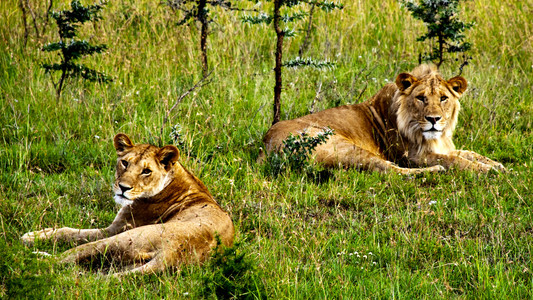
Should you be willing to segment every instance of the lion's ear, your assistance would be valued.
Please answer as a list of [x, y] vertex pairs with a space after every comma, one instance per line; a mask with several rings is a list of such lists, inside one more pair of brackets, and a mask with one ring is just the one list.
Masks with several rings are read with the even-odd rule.
[[419, 80], [415, 77], [407, 73], [402, 73], [398, 75], [395, 82], [400, 91], [404, 91], [407, 89], [417, 81]]
[[177, 161], [179, 157], [179, 151], [175, 146], [169, 145], [160, 149], [157, 155], [158, 158], [160, 163], [164, 166], [165, 170], [169, 171], [173, 164], [173, 163]]
[[453, 90], [460, 94], [461, 94], [465, 91], [467, 87], [467, 83], [466, 79], [460, 76], [456, 76], [448, 80], [448, 84], [452, 87]]
[[117, 152], [122, 152], [132, 147], [133, 147], [133, 143], [131, 141], [128, 136], [122, 133], [118, 133], [114, 138], [114, 145]]

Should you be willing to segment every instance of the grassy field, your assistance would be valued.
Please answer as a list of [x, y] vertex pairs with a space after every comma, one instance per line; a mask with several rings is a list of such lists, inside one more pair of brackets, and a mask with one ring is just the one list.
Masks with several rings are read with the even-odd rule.
[[[411, 177], [339, 169], [320, 173], [287, 172], [277, 177], [270, 176], [255, 161], [271, 121], [275, 35], [271, 27], [242, 25], [238, 14], [217, 10], [208, 43], [209, 61], [214, 69], [210, 83], [185, 98], [163, 130], [163, 140], [168, 141], [172, 125], [181, 125], [181, 161], [207, 185], [220, 204], [232, 215], [237, 231], [238, 250], [249, 264], [249, 273], [237, 275], [235, 292], [242, 296], [294, 299], [379, 298], [459, 298], [533, 298], [533, 219], [532, 212], [533, 102], [533, 1], [474, 0], [466, 2], [462, 18], [477, 23], [466, 35], [473, 46], [472, 61], [462, 74], [469, 82], [455, 138], [457, 148], [473, 150], [505, 164], [509, 173], [480, 175], [454, 170], [445, 173]], [[102, 12], [102, 21], [79, 28], [83, 38], [110, 46], [106, 53], [85, 59], [87, 64], [114, 77], [114, 83], [103, 85], [70, 80], [59, 102], [50, 79], [39, 65], [58, 59], [55, 55], [39, 51], [43, 44], [58, 40], [55, 24], [37, 38], [31, 25], [26, 47], [21, 13], [16, 0], [0, 1], [0, 231], [0, 297], [14, 297], [75, 299], [137, 298], [217, 298], [206, 288], [205, 279], [216, 278], [218, 265], [188, 266], [179, 271], [147, 276], [129, 276], [121, 280], [75, 266], [64, 266], [32, 253], [37, 250], [57, 254], [70, 246], [43, 243], [31, 248], [24, 247], [19, 238], [26, 232], [53, 226], [84, 228], [105, 227], [112, 221], [118, 209], [111, 196], [116, 155], [111, 141], [116, 133], [125, 132], [136, 142], [158, 142], [164, 116], [179, 96], [200, 79], [199, 29], [195, 26], [175, 26], [179, 18], [157, 1], [137, 0], [111, 1]], [[346, 9], [326, 14], [317, 12], [308, 56], [336, 61], [337, 67], [329, 70], [285, 69], [282, 99], [282, 120], [334, 106], [364, 101], [402, 72], [415, 67], [422, 47], [415, 39], [424, 32], [424, 25], [413, 19], [395, 0], [379, 1], [343, 1]], [[304, 33], [286, 42], [285, 58], [296, 58]], [[445, 78], [457, 75], [457, 65], [454, 61], [441, 67]], [[46, 10], [41, 1], [30, 1], [37, 15]], [[56, 1], [54, 9], [65, 9], [68, 1]], [[312, 106], [319, 85], [320, 97]]]

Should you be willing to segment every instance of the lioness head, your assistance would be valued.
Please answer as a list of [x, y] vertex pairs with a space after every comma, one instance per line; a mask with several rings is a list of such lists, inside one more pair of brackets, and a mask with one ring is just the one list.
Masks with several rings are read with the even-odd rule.
[[413, 70], [412, 74], [406, 73], [402, 73], [398, 75], [395, 82], [399, 90], [394, 103], [397, 109], [397, 122], [399, 131], [406, 136], [412, 141], [419, 143], [425, 140], [432, 140], [439, 139], [442, 135], [451, 137], [455, 128], [460, 107], [459, 99], [467, 87], [467, 82], [463, 77], [457, 76], [446, 81], [440, 75], [435, 66], [422, 65]]
[[119, 204], [124, 205], [132, 204], [134, 200], [141, 198], [149, 198], [161, 192], [170, 182], [173, 178], [173, 165], [177, 160], [179, 156], [179, 150], [174, 146], [167, 146], [160, 148], [146, 144], [134, 145], [128, 137], [124, 134], [117, 134], [114, 139], [114, 145], [116, 149], [118, 158], [117, 161], [115, 180], [113, 187], [115, 201]]

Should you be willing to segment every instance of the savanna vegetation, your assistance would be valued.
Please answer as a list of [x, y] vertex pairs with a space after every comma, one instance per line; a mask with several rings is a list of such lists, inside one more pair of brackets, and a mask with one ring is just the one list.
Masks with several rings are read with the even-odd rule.
[[[1, 0], [0, 5], [0, 289], [0, 298], [199, 298], [251, 297], [280, 299], [335, 298], [531, 298], [533, 289], [533, 219], [532, 212], [533, 102], [533, 2], [480, 0], [462, 2], [461, 18], [476, 25], [463, 33], [471, 46], [469, 63], [461, 72], [469, 82], [455, 136], [456, 147], [475, 151], [503, 163], [509, 172], [480, 174], [457, 170], [414, 177], [338, 169], [329, 171], [314, 167], [275, 173], [256, 163], [264, 134], [271, 124], [276, 36], [270, 25], [243, 24], [242, 17], [255, 12], [210, 6], [207, 56], [210, 75], [202, 81], [204, 70], [200, 50], [201, 25], [193, 20], [181, 27], [175, 11], [161, 1], [133, 0], [108, 2], [99, 13], [101, 19], [78, 27], [79, 39], [107, 46], [107, 51], [82, 58], [84, 64], [111, 76], [112, 82], [102, 83], [67, 78], [59, 100], [52, 80], [41, 65], [58, 61], [57, 53], [40, 50], [47, 44], [58, 40], [57, 27], [46, 11], [68, 9], [70, 1]], [[53, 226], [84, 228], [106, 227], [118, 209], [111, 196], [116, 155], [111, 141], [117, 132], [125, 132], [136, 141], [178, 145], [182, 163], [198, 176], [235, 221], [237, 246], [222, 253], [203, 266], [193, 265], [160, 274], [119, 278], [108, 276], [97, 265], [90, 268], [57, 264], [54, 259], [36, 251], [58, 254], [71, 246], [43, 242], [26, 248], [19, 239], [26, 232]], [[305, 57], [336, 62], [336, 68], [283, 68], [280, 119], [288, 119], [334, 106], [364, 101], [402, 72], [411, 70], [428, 45], [416, 41], [427, 28], [395, 0], [377, 1], [343, 1], [344, 9], [314, 14]], [[305, 20], [294, 24], [296, 36], [283, 39], [284, 59], [297, 58], [309, 24]], [[447, 79], [458, 74], [462, 59], [453, 55], [439, 67]], [[272, 2], [234, 1], [232, 7], [269, 12]]]

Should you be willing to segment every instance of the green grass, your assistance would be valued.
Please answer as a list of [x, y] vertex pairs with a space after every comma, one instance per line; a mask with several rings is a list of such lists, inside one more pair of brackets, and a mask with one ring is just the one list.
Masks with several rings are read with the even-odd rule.
[[[345, 298], [454, 298], [513, 299], [533, 298], [532, 253], [533, 241], [532, 190], [533, 185], [532, 84], [533, 77], [532, 2], [483, 0], [466, 2], [463, 18], [477, 23], [466, 35], [473, 46], [473, 59], [462, 75], [469, 81], [455, 137], [457, 148], [473, 150], [505, 164], [509, 173], [480, 175], [454, 170], [445, 173], [411, 177], [338, 169], [322, 175], [288, 172], [274, 178], [265, 173], [255, 161], [272, 118], [274, 33], [267, 27], [242, 25], [237, 15], [216, 10], [217, 17], [209, 37], [209, 60], [214, 69], [211, 83], [185, 98], [164, 130], [164, 141], [175, 123], [183, 127], [182, 162], [205, 183], [221, 205], [231, 214], [237, 229], [238, 250], [251, 262], [251, 273], [238, 280], [248, 280], [251, 294], [258, 291], [272, 299]], [[106, 85], [70, 81], [60, 100], [56, 101], [52, 83], [39, 64], [57, 58], [39, 50], [44, 43], [58, 40], [53, 25], [38, 39], [32, 30], [26, 48], [18, 0], [0, 1], [0, 103], [0, 297], [61, 298], [207, 298], [204, 278], [217, 278], [217, 266], [188, 266], [177, 272], [117, 279], [74, 266], [62, 266], [31, 253], [36, 250], [57, 254], [69, 247], [44, 243], [27, 249], [18, 239], [26, 232], [52, 226], [91, 228], [108, 226], [117, 211], [111, 193], [115, 156], [112, 139], [117, 132], [127, 133], [136, 142], [157, 142], [166, 109], [201, 76], [198, 29], [194, 26], [176, 27], [177, 18], [157, 1], [135, 0], [109, 3], [102, 13], [103, 21], [80, 28], [83, 37], [109, 46], [109, 52], [88, 58], [85, 63], [114, 76], [114, 83]], [[336, 69], [319, 71], [310, 69], [284, 70], [284, 88], [282, 96], [282, 119], [293, 118], [308, 113], [318, 86], [322, 82], [322, 97], [315, 105], [315, 110], [366, 100], [399, 73], [414, 68], [421, 46], [414, 40], [423, 33], [424, 26], [411, 18], [394, 0], [384, 1], [345, 1], [344, 11], [316, 15], [309, 56], [337, 61]], [[286, 59], [296, 57], [302, 36], [286, 41]], [[457, 64], [445, 64], [442, 71], [447, 78], [457, 74]], [[37, 13], [44, 11], [44, 4], [31, 0]], [[63, 9], [68, 2], [62, 0], [54, 8]]]

